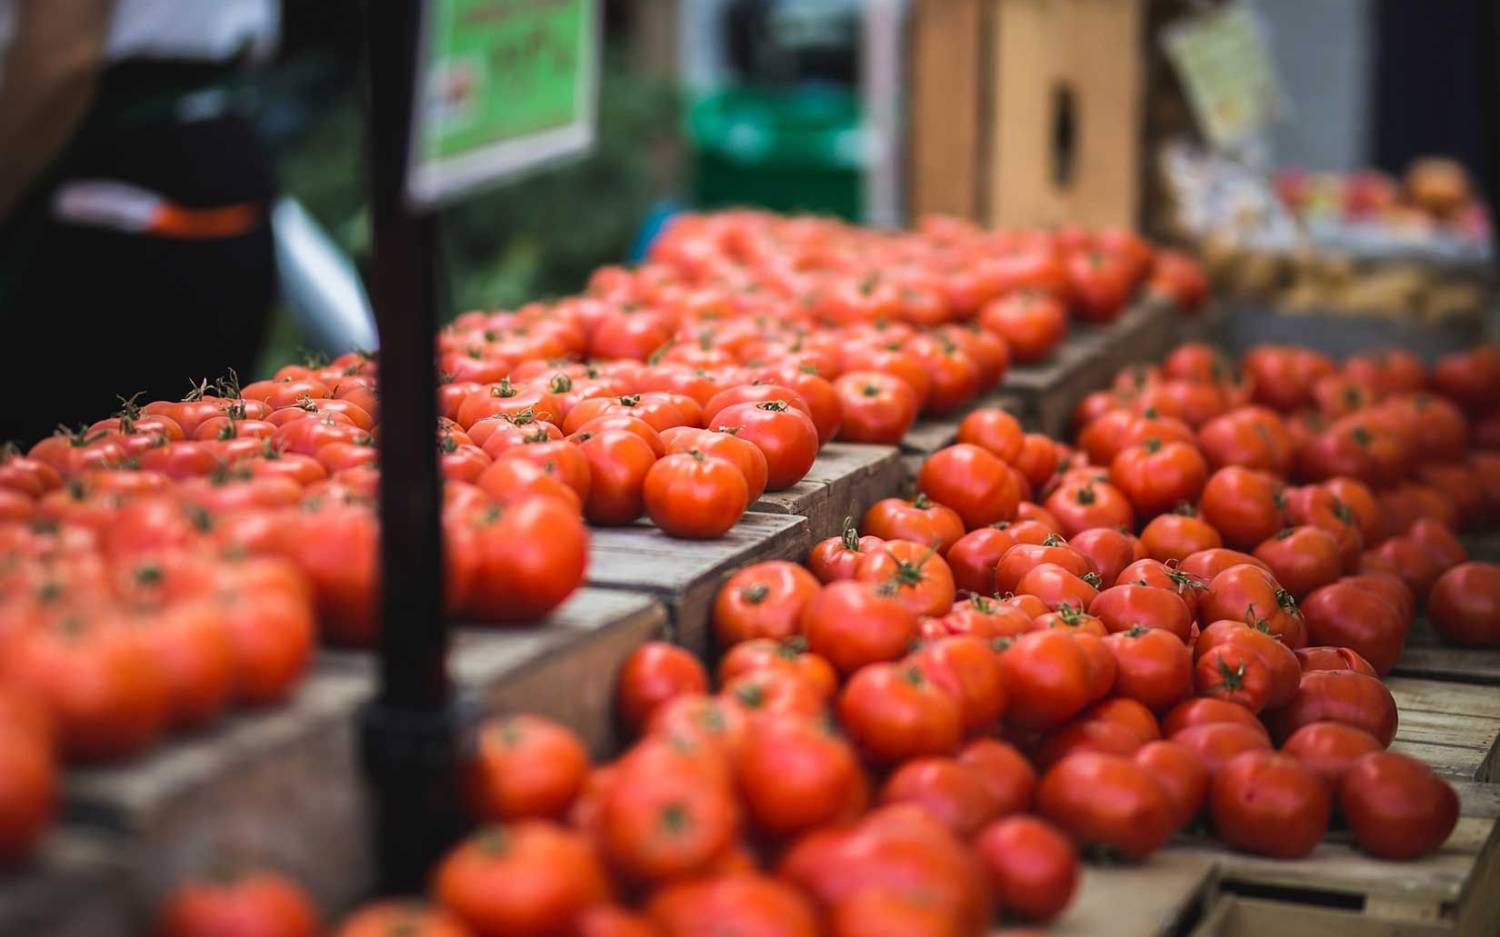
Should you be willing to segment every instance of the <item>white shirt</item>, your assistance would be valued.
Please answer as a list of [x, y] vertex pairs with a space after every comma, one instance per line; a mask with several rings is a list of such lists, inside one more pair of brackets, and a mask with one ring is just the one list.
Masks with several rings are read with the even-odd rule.
[[[146, 59], [214, 63], [228, 60], [247, 50], [253, 59], [264, 59], [274, 51], [280, 30], [280, 0], [115, 0], [105, 50], [105, 60], [110, 63], [131, 59]], [[5, 54], [12, 41], [17, 23], [19, 0], [0, 0], [0, 80], [3, 80]]]

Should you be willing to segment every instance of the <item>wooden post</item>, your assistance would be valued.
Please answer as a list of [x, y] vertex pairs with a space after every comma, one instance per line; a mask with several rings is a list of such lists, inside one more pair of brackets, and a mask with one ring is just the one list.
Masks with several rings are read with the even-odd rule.
[[990, 0], [915, 0], [912, 13], [909, 74], [911, 86], [909, 203], [912, 219], [931, 213], [944, 213], [982, 221], [982, 183], [981, 158], [988, 123], [984, 71], [986, 13]]

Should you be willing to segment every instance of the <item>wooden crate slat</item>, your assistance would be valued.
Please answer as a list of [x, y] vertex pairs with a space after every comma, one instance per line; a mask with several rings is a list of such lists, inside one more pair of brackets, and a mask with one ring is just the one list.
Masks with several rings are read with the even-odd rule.
[[[306, 886], [324, 909], [342, 908], [368, 895], [374, 881], [365, 788], [358, 756], [355, 713], [375, 692], [373, 659], [368, 655], [340, 655], [338, 665], [315, 670], [287, 704], [264, 712], [233, 715], [204, 735], [174, 739], [126, 764], [69, 771], [65, 791], [65, 822], [71, 827], [117, 832], [130, 856], [134, 890], [149, 904], [184, 877], [212, 869], [263, 866], [284, 871]], [[461, 629], [455, 638], [454, 675], [461, 689], [489, 706], [539, 711], [569, 721], [600, 751], [606, 749], [613, 668], [636, 644], [665, 630], [665, 610], [650, 596], [582, 589], [545, 622], [531, 629]], [[579, 662], [608, 671], [581, 675]]]
[[807, 476], [795, 486], [784, 491], [765, 493], [750, 509], [762, 513], [797, 515], [807, 518], [807, 536], [812, 543], [841, 532], [845, 517], [852, 517], [857, 522], [874, 502], [899, 492], [905, 471], [898, 451], [892, 447], [833, 442], [824, 447]]
[[976, 219], [980, 211], [981, 183], [980, 153], [986, 131], [984, 92], [976, 78], [981, 70], [987, 0], [918, 0], [912, 11], [910, 26], [910, 198], [912, 217], [938, 212]]
[[743, 566], [766, 559], [802, 560], [809, 545], [807, 519], [798, 516], [747, 513], [726, 535], [713, 540], [693, 541], [670, 538], [645, 520], [626, 527], [594, 530], [587, 582], [592, 586], [653, 594], [667, 606], [671, 638], [703, 656], [708, 653], [710, 614], [714, 597], [722, 581]]
[[1487, 719], [1500, 719], [1500, 694], [1487, 687], [1388, 676], [1386, 682], [1404, 715], [1408, 709], [1457, 715], [1465, 718], [1478, 716]]
[[1205, 901], [1212, 884], [1215, 863], [1202, 857], [1168, 850], [1154, 855], [1149, 861], [1135, 865], [1107, 866], [1088, 865], [1084, 867], [1074, 902], [1062, 917], [1048, 925], [1047, 932], [1055, 937], [1089, 937], [1106, 934], [1116, 937], [1159, 937], [1179, 933], [1179, 925]]
[[8, 869], [0, 880], [0, 934], [30, 937], [131, 937], [139, 932], [142, 914], [131, 885], [130, 857], [122, 842], [109, 835], [56, 828], [42, 842], [36, 854], [20, 866]]
[[1466, 779], [1488, 781], [1495, 777], [1496, 763], [1500, 756], [1500, 695], [1491, 687], [1389, 676], [1386, 682], [1398, 706], [1399, 719], [1396, 746], [1415, 746], [1413, 753], [1428, 756], [1436, 770]]

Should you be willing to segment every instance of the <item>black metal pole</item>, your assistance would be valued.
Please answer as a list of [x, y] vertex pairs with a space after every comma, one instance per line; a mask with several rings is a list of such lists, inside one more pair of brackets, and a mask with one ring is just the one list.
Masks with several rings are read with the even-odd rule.
[[364, 62], [373, 248], [371, 291], [379, 332], [382, 562], [382, 608], [379, 695], [361, 711], [361, 754], [373, 789], [380, 890], [388, 895], [420, 892], [431, 865], [463, 827], [455, 787], [459, 727], [446, 666], [448, 635], [442, 607], [442, 547], [437, 460], [434, 342], [434, 247], [431, 217], [408, 208], [405, 187], [422, 0], [365, 0]]

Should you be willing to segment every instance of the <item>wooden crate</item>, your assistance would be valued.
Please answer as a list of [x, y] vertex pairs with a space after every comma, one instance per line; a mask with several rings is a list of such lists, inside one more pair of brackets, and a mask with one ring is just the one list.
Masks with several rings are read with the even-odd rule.
[[[263, 713], [237, 714], [202, 735], [175, 739], [126, 764], [68, 771], [65, 793], [66, 830], [94, 829], [114, 835], [129, 866], [129, 887], [138, 907], [149, 907], [182, 878], [221, 868], [267, 867], [287, 872], [306, 887], [325, 910], [341, 909], [369, 894], [374, 878], [365, 786], [358, 756], [355, 713], [376, 691], [372, 657], [344, 654], [318, 666], [289, 703]], [[521, 709], [559, 718], [584, 735], [598, 755], [608, 751], [613, 739], [610, 704], [615, 669], [633, 647], [665, 632], [665, 609], [649, 596], [616, 591], [582, 589], [540, 627], [527, 630], [461, 629], [451, 663], [460, 689], [492, 710]]]
[[1121, 865], [1084, 865], [1074, 902], [1059, 919], [1049, 924], [1045, 932], [1053, 937], [1167, 937], [1180, 934], [1202, 913], [1213, 892], [1215, 864], [1197, 856], [1169, 850], [1157, 853], [1144, 863]]
[[140, 911], [131, 876], [131, 857], [126, 844], [111, 836], [58, 828], [46, 837], [36, 854], [19, 867], [8, 869], [0, 881], [0, 935], [26, 937], [132, 937], [139, 932]]
[[1437, 851], [1414, 862], [1387, 862], [1358, 853], [1346, 834], [1330, 834], [1310, 856], [1295, 860], [1275, 860], [1234, 852], [1211, 842], [1182, 848], [1187, 853], [1214, 859], [1221, 893], [1225, 896], [1192, 933], [1197, 937], [1247, 937], [1273, 934], [1277, 937], [1299, 937], [1468, 935], [1490, 937], [1500, 932], [1500, 786], [1455, 781], [1461, 799], [1461, 819], [1447, 843]]
[[914, 479], [922, 464], [929, 455], [956, 442], [958, 429], [964, 417], [975, 410], [990, 407], [1002, 408], [1021, 419], [1024, 415], [1025, 406], [1021, 397], [1011, 391], [1007, 384], [951, 413], [921, 418], [911, 427], [902, 441], [900, 448], [905, 469], [905, 477], [909, 481]]
[[982, 80], [991, 0], [916, 0], [911, 11], [909, 49], [909, 147], [908, 198], [912, 218], [938, 213], [974, 219], [983, 217], [983, 159], [989, 128], [989, 92]]
[[1500, 747], [1500, 694], [1492, 687], [1400, 677], [1387, 677], [1386, 682], [1397, 704], [1399, 716], [1398, 730], [1391, 748], [1423, 760], [1445, 775], [1465, 780], [1490, 781], [1497, 777], [1497, 751]]
[[[1402, 676], [1493, 686], [1500, 685], [1500, 649], [1462, 648], [1444, 643], [1424, 614], [1418, 614], [1407, 639], [1406, 647], [1393, 672]], [[1473, 560], [1500, 563], [1500, 534], [1469, 534], [1462, 538]]]
[[669, 538], [645, 519], [626, 527], [594, 530], [587, 579], [590, 586], [647, 593], [656, 597], [667, 606], [670, 638], [702, 656], [709, 654], [710, 620], [713, 601], [722, 582], [742, 567], [761, 560], [782, 559], [801, 561], [810, 545], [807, 519], [797, 516], [748, 512], [728, 533], [718, 539], [698, 541]]
[[839, 533], [846, 518], [858, 520], [875, 501], [896, 494], [901, 488], [904, 470], [898, 450], [891, 447], [834, 442], [824, 447], [805, 478], [785, 491], [765, 493], [751, 508], [753, 512], [802, 516], [807, 519], [807, 534], [810, 544]]

